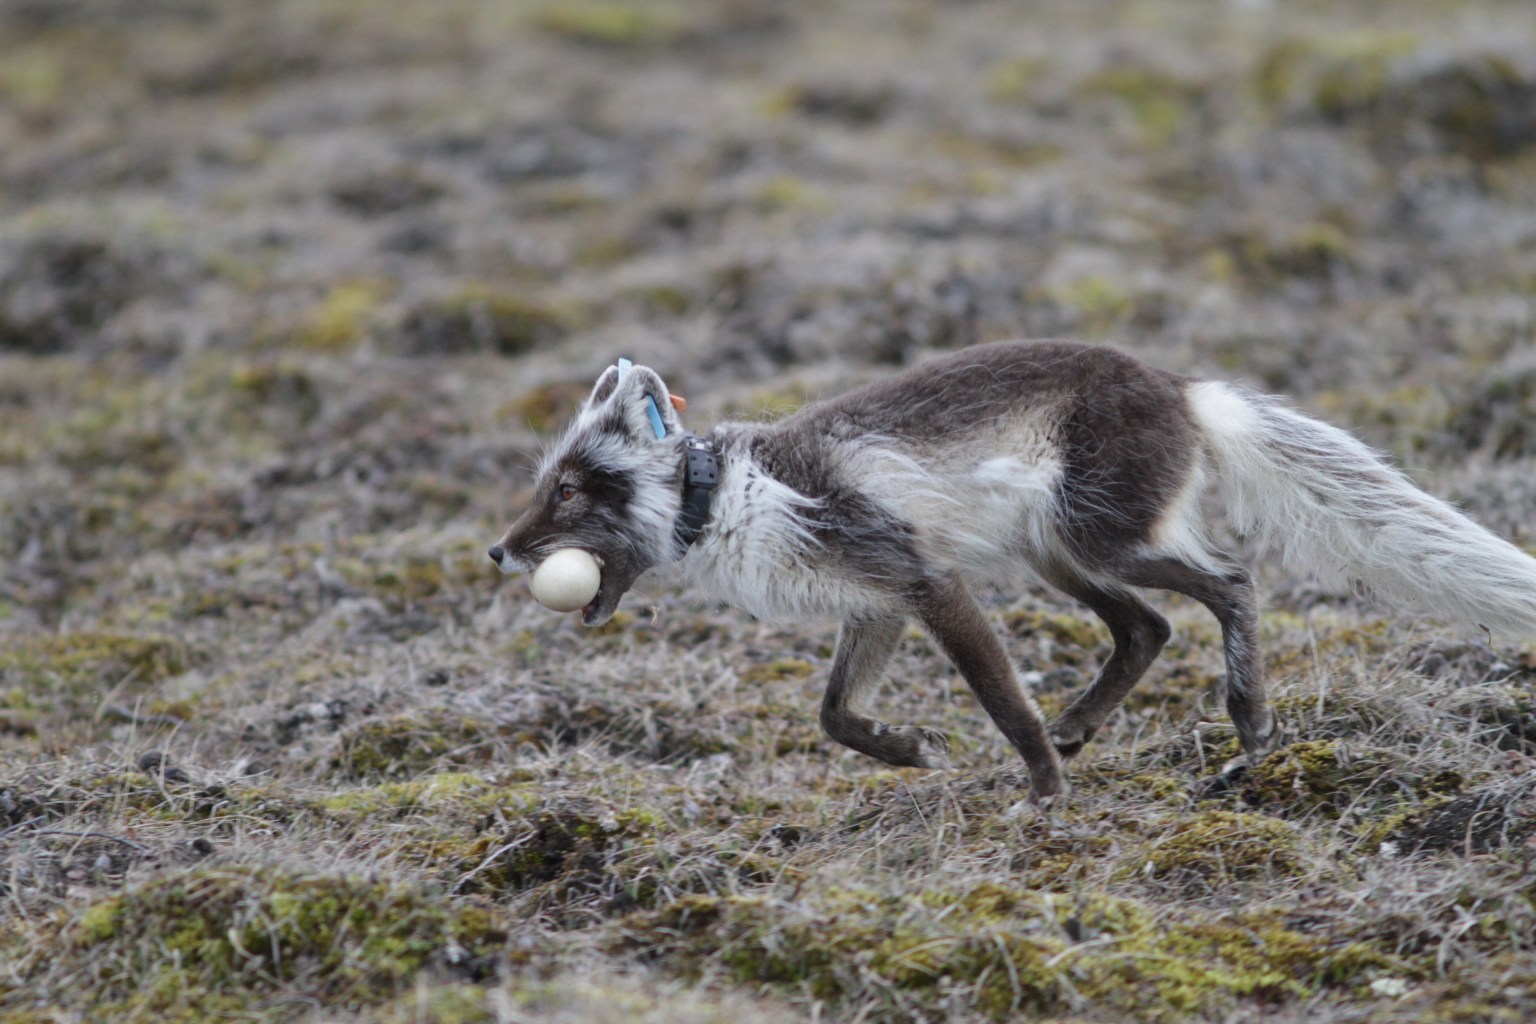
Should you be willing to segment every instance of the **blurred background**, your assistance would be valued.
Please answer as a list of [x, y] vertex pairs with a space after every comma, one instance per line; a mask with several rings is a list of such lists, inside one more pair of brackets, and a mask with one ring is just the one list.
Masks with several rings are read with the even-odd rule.
[[[1013, 336], [1068, 336], [1116, 343], [1168, 368], [1241, 377], [1351, 424], [1416, 467], [1532, 455], [1536, 360], [1536, 12], [1528, 3], [982, 2], [753, 3], [748, 0], [380, 3], [308, 0], [242, 5], [186, 0], [5, 0], [0, 5], [0, 380], [0, 595], [15, 622], [56, 625], [76, 587], [132, 553], [254, 538], [313, 541], [464, 521], [486, 535], [527, 470], [517, 457], [557, 424], [588, 380], [621, 353], [654, 366], [701, 402], [694, 417], [776, 410], [940, 349]], [[1528, 530], [1494, 495], [1461, 494], [1503, 532]]]

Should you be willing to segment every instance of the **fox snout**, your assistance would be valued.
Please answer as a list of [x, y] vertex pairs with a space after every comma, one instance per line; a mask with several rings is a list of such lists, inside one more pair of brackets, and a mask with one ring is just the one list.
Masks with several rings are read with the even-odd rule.
[[488, 549], [488, 558], [504, 573], [510, 574], [530, 569], [528, 558], [522, 556], [523, 547], [512, 539], [510, 535], [503, 538]]
[[510, 573], [516, 570], [516, 564], [509, 556], [507, 551], [500, 543], [489, 548], [488, 554], [492, 562], [505, 573]]

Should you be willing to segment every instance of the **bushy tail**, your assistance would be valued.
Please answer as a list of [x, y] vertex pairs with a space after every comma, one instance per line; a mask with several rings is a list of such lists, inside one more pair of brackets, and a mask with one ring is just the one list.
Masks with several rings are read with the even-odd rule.
[[1400, 473], [1384, 464], [1367, 446], [1343, 431], [1295, 412], [1275, 400], [1234, 385], [1201, 381], [1190, 388], [1191, 405], [1204, 433], [1218, 490], [1233, 528], [1294, 570], [1302, 570], [1328, 583], [1355, 586], [1398, 606], [1480, 626], [1504, 636], [1536, 637], [1536, 560], [1478, 525], [1451, 506], [1422, 492]]

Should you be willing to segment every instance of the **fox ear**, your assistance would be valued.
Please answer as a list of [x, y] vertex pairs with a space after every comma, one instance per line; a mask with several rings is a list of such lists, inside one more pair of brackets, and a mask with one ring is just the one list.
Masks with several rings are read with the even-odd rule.
[[607, 400], [613, 393], [620, 377], [618, 366], [609, 366], [598, 379], [591, 394], [586, 401], [584, 408], [594, 408]]
[[668, 389], [658, 374], [646, 367], [632, 366], [617, 385], [612, 399], [618, 404], [630, 434], [639, 439], [657, 441], [681, 432], [682, 428]]

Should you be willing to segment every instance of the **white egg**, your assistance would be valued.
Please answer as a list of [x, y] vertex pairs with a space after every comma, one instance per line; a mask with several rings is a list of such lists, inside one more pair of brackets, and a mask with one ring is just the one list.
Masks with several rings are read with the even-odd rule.
[[600, 568], [592, 555], [585, 550], [570, 548], [558, 550], [549, 555], [534, 571], [530, 583], [533, 596], [540, 604], [552, 610], [563, 612], [579, 610], [597, 595], [601, 580]]

